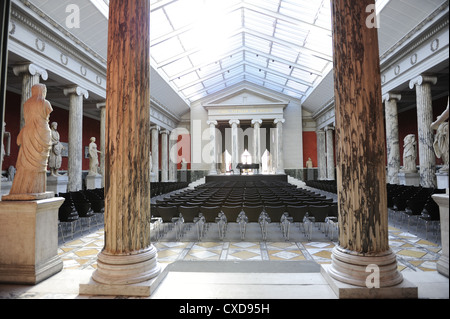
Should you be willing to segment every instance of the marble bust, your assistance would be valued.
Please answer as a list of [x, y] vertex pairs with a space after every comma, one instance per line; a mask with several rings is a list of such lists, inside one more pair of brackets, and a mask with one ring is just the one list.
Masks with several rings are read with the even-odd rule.
[[417, 172], [416, 161], [417, 154], [416, 147], [416, 142], [415, 135], [413, 134], [408, 134], [404, 139], [403, 163], [403, 167], [401, 171], [406, 172]]
[[89, 167], [89, 171], [88, 175], [91, 176], [95, 176], [99, 175], [98, 170], [99, 162], [98, 157], [98, 153], [102, 153], [101, 152], [97, 150], [96, 139], [95, 137], [91, 137], [89, 147], [89, 160], [90, 158]]
[[45, 85], [41, 84], [37, 84], [32, 87], [32, 95], [24, 104], [23, 111], [25, 124], [21, 130], [17, 138], [17, 143], [20, 147], [16, 164], [16, 172], [10, 192], [8, 196], [2, 197], [5, 200], [12, 195], [35, 194], [41, 194], [46, 193], [46, 184], [47, 164], [50, 150], [52, 145], [51, 138], [51, 131], [48, 123], [50, 114], [53, 110], [50, 102], [45, 99], [47, 91]]

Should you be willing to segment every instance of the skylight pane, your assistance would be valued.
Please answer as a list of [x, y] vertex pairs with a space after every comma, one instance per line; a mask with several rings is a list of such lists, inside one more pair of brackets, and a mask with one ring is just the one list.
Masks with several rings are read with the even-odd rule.
[[281, 63], [275, 60], [270, 60], [268, 65], [269, 69], [272, 69], [283, 74], [288, 75], [290, 74], [292, 70], [291, 69], [288, 64]]
[[277, 56], [285, 60], [290, 61], [294, 63], [295, 62], [297, 58], [299, 53], [298, 51], [291, 48], [288, 48], [282, 45], [280, 45], [276, 43], [272, 44], [272, 49], [271, 54], [275, 56]]
[[280, 76], [269, 73], [267, 73], [266, 78], [266, 79], [281, 85], [284, 85], [286, 82], [286, 78], [284, 78]]
[[270, 50], [270, 46], [271, 42], [267, 40], [248, 34], [245, 34], [245, 45], [248, 47], [264, 53], [269, 53]]
[[157, 10], [151, 14], [150, 25], [150, 45], [152, 45], [152, 40], [153, 40], [161, 36], [169, 33], [173, 31], [173, 29], [162, 10]]
[[173, 80], [173, 83], [178, 87], [182, 87], [189, 84], [199, 80], [199, 78], [196, 72], [192, 72], [188, 74], [180, 77]]
[[152, 56], [158, 64], [178, 55], [184, 53], [183, 47], [181, 45], [177, 38], [171, 38], [161, 43], [156, 46], [151, 47], [150, 51]]
[[209, 79], [203, 81], [204, 86], [207, 88], [216, 84], [223, 81], [224, 79], [222, 75], [218, 75]]

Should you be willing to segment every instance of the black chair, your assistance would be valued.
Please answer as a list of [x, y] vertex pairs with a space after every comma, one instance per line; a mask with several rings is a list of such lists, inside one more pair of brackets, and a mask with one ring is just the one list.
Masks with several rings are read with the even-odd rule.
[[[265, 212], [269, 218], [269, 222], [276, 222], [280, 224], [280, 228], [282, 231], [283, 235], [286, 239], [287, 231], [287, 223], [288, 223], [287, 219], [288, 213], [287, 215], [286, 210], [284, 204], [279, 206], [265, 206]], [[267, 234], [265, 228], [265, 238]]]
[[201, 206], [200, 209], [200, 215], [204, 220], [204, 221], [206, 228], [206, 232], [209, 228], [209, 225], [213, 223], [217, 223], [218, 226], [219, 238], [223, 239], [224, 231], [224, 227], [226, 223], [226, 219], [224, 221], [221, 215], [221, 206]]
[[179, 206], [178, 209], [181, 219], [180, 221], [181, 235], [180, 237], [183, 236], [184, 226], [186, 223], [189, 224], [195, 224], [197, 227], [197, 233], [198, 239], [199, 241], [202, 236], [202, 229], [203, 229], [202, 225], [200, 225], [201, 218], [199, 216], [200, 211], [200, 207], [198, 206]]
[[[176, 230], [176, 239], [179, 240], [181, 234], [179, 224], [181, 221], [179, 215], [178, 208], [175, 206], [157, 206], [157, 209], [163, 223], [163, 227], [167, 228], [167, 227], [171, 228], [171, 226], [175, 226]], [[164, 231], [165, 233], [165, 228]]]
[[311, 240], [312, 236], [313, 225], [319, 224], [318, 225], [320, 230], [320, 226], [326, 223], [326, 219], [328, 215], [329, 211], [329, 205], [309, 205], [308, 210], [308, 218], [307, 218], [309, 229], [309, 240]]
[[[264, 208], [261, 204], [260, 206], [243, 206], [242, 209], [244, 213], [244, 217], [243, 215], [241, 220], [242, 224], [241, 233], [241, 239], [245, 239], [246, 228], [246, 224], [249, 223], [255, 222], [256, 223], [260, 223], [260, 227], [261, 226], [260, 219], [261, 214], [264, 210]], [[264, 233], [262, 233], [262, 234], [264, 238]]]
[[[308, 207], [307, 205], [303, 205], [295, 206], [290, 205], [286, 206], [286, 212], [288, 213], [289, 217], [288, 219], [290, 223], [297, 224], [300, 226], [303, 226], [303, 233], [305, 233], [304, 222], [306, 214], [307, 216], [308, 211]], [[289, 239], [289, 231], [290, 225], [288, 225], [288, 228], [286, 232], [287, 233], [286, 237], [288, 241]]]

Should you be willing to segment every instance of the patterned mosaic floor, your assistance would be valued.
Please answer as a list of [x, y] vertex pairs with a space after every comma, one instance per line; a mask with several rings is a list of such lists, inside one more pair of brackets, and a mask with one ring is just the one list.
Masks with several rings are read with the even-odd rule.
[[[225, 260], [230, 261], [235, 260], [262, 261], [279, 260], [286, 261], [313, 260], [320, 264], [330, 263], [332, 249], [337, 243], [324, 236], [319, 241], [308, 241], [284, 242], [278, 241], [274, 242], [250, 241], [161, 241], [153, 243], [158, 250], [158, 259], [160, 263], [171, 263], [178, 260], [212, 260], [216, 261]], [[397, 256], [399, 271], [436, 272], [436, 263], [440, 255], [441, 248], [438, 244], [418, 237], [411, 233], [405, 232], [401, 228], [389, 227], [389, 234], [390, 246]], [[100, 229], [88, 235], [62, 244], [59, 248], [59, 254], [63, 260], [65, 269], [96, 269], [97, 256], [103, 247], [104, 239], [104, 231]]]

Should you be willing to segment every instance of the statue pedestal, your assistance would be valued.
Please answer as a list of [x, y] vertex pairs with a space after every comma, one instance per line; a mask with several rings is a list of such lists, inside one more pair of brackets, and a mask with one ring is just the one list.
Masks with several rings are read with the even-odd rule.
[[1, 192], [0, 196], [3, 195], [9, 194], [10, 190], [12, 186], [12, 181], [1, 181]]
[[436, 194], [431, 196], [439, 206], [440, 212], [441, 237], [442, 252], [441, 256], [437, 263], [437, 268], [438, 272], [447, 277], [449, 277], [449, 195], [447, 189], [447, 194]]
[[57, 273], [63, 269], [63, 263], [61, 259], [58, 255], [58, 210], [64, 201], [64, 198], [55, 197], [40, 200], [20, 201], [13, 201], [9, 200], [0, 202], [0, 282], [6, 283], [29, 284], [35, 284], [44, 280]]
[[413, 186], [420, 186], [420, 176], [418, 172], [399, 172], [398, 175], [400, 185]]
[[87, 175], [86, 178], [86, 189], [94, 189], [101, 188], [102, 186], [102, 175], [98, 174], [96, 175]]
[[436, 174], [437, 184], [437, 188], [440, 189], [448, 189], [449, 187], [449, 176], [447, 171], [447, 173], [443, 173], [437, 172]]
[[55, 176], [51, 175], [47, 177], [47, 190], [50, 191], [54, 192], [56, 194], [62, 193], [66, 193], [67, 191], [68, 180], [68, 176], [64, 175], [60, 176]]

